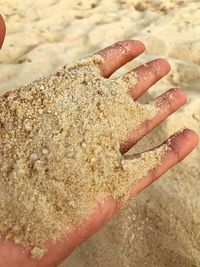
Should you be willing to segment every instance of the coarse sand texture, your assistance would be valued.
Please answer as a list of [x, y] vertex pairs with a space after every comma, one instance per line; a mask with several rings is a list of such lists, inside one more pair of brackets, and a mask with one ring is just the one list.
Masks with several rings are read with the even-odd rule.
[[[1, 190], [0, 199], [0, 234], [7, 238], [26, 245], [37, 246], [50, 239], [54, 239], [67, 230], [70, 224], [78, 222], [85, 216], [87, 216], [96, 203], [111, 195], [116, 199], [125, 197], [126, 193], [133, 182], [145, 175], [159, 163], [165, 151], [165, 147], [158, 148], [154, 151], [144, 152], [140, 158], [125, 158], [120, 152], [120, 143], [125, 140], [129, 131], [145, 121], [152, 118], [157, 111], [156, 107], [150, 104], [143, 105], [134, 102], [128, 94], [128, 88], [136, 84], [137, 78], [129, 74], [115, 80], [103, 78], [100, 74], [97, 66], [102, 59], [98, 55], [90, 58], [81, 60], [65, 67], [61, 70], [46, 78], [42, 78], [27, 86], [9, 92], [2, 96], [0, 102], [1, 107], [0, 120], [0, 186]], [[34, 254], [40, 248], [34, 248]]]
[[[112, 78], [120, 76], [145, 63], [156, 58], [163, 58], [168, 60], [172, 68], [171, 72], [148, 90], [139, 101], [145, 103], [154, 99], [169, 89], [181, 87], [187, 95], [187, 103], [134, 146], [130, 153], [135, 154], [157, 146], [182, 127], [190, 128], [200, 134], [200, 82], [200, 0], [194, 0], [85, 0], [31, 0], [27, 1], [15, 0], [0, 0], [1, 13], [6, 22], [7, 28], [6, 36], [3, 46], [0, 51], [0, 94], [18, 86], [24, 86], [42, 76], [46, 76], [53, 73], [66, 64], [92, 54], [118, 41], [129, 39], [142, 41], [145, 45], [147, 51], [117, 71]], [[200, 267], [200, 261], [200, 178], [199, 160], [200, 156], [200, 145], [187, 158], [166, 173], [158, 180], [139, 194], [130, 202], [130, 206], [123, 209], [116, 215], [94, 235], [75, 250], [60, 266], [64, 267], [111, 267], [115, 266], [126, 267]], [[46, 226], [45, 217], [53, 201], [45, 207], [48, 197], [42, 197], [45, 193], [35, 189], [40, 196], [36, 198], [33, 206], [40, 201], [40, 211], [44, 213], [40, 222]], [[43, 153], [32, 152], [32, 158], [49, 158], [51, 153], [48, 141], [42, 145]], [[43, 253], [38, 247], [31, 252], [38, 257]], [[16, 207], [24, 212], [25, 201], [21, 202], [21, 206]], [[10, 187], [6, 188], [1, 186], [3, 192], [10, 190]], [[33, 200], [28, 199], [28, 193], [26, 203], [33, 203]], [[115, 129], [112, 135], [120, 133]], [[8, 236], [8, 232], [4, 227], [4, 233]], [[111, 81], [107, 81], [100, 79], [110, 85]], [[50, 182], [59, 183], [51, 178]], [[24, 188], [24, 182], [22, 178], [21, 184]], [[120, 127], [124, 127], [125, 119]], [[11, 217], [6, 219], [11, 223]], [[50, 220], [49, 230], [52, 225]], [[30, 104], [28, 109], [33, 108]]]

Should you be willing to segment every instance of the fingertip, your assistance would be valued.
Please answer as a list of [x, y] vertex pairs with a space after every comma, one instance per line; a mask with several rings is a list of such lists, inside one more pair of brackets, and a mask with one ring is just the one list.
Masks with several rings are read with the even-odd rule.
[[198, 145], [199, 141], [199, 136], [194, 130], [186, 128], [185, 130], [191, 137], [192, 135], [192, 138], [194, 142], [195, 145]]
[[157, 59], [160, 63], [164, 65], [170, 69], [171, 69], [171, 65], [170, 64], [166, 59], [162, 58], [157, 58]]
[[145, 44], [142, 42], [138, 40], [126, 40], [134, 47], [136, 44], [140, 49], [142, 54], [142, 52], [144, 52], [146, 48], [145, 49]]
[[106, 78], [107, 78], [114, 72], [125, 64], [132, 60], [142, 53], [143, 52], [145, 48], [143, 43], [139, 41], [135, 40], [123, 40], [112, 44], [113, 45], [107, 47], [102, 50], [96, 52], [95, 54], [99, 55], [102, 57], [103, 61], [100, 65], [100, 71], [102, 76]]
[[173, 135], [167, 140], [167, 144], [171, 150], [172, 151], [177, 155], [178, 155], [178, 162], [184, 159], [197, 145], [199, 141], [199, 139], [198, 134], [194, 131], [190, 129], [186, 128], [184, 128], [182, 129]]
[[155, 71], [155, 72], [159, 73], [161, 77], [162, 77], [169, 73], [171, 69], [171, 67], [170, 63], [166, 60], [162, 58], [157, 58], [157, 59], [153, 61], [153, 67]]
[[181, 140], [184, 145], [185, 143], [185, 146], [190, 145], [190, 146], [192, 149], [197, 145], [199, 141], [199, 137], [197, 133], [193, 130], [188, 128], [186, 128], [182, 129], [179, 133], [179, 135], [182, 140]]
[[178, 87], [176, 88], [172, 88], [167, 91], [167, 93], [169, 96], [169, 98], [174, 99], [178, 99], [176, 100], [180, 101], [178, 102], [183, 104], [187, 102], [187, 96], [184, 90]]
[[113, 44], [113, 47], [121, 47], [125, 50], [127, 55], [132, 56], [131, 60], [132, 59], [134, 58], [136, 53], [138, 54], [136, 55], [138, 55], [144, 52], [145, 51], [145, 47], [144, 43], [140, 42], [142, 41], [136, 40], [127, 39], [125, 40], [119, 41]]
[[145, 48], [144, 43], [142, 41], [134, 39], [125, 39], [118, 42], [121, 43], [126, 43], [130, 45], [134, 45], [137, 44], [144, 48]]
[[158, 109], [158, 115], [160, 116], [161, 113], [167, 116], [173, 113], [174, 112], [183, 105], [184, 105], [187, 99], [185, 92], [182, 89], [178, 88], [171, 88], [166, 92], [156, 98], [153, 102]]

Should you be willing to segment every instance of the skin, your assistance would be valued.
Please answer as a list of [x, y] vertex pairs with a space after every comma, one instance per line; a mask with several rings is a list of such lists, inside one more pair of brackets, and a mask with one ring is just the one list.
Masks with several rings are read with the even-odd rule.
[[[0, 267], [17, 267], [21, 266], [26, 267], [55, 267], [79, 245], [87, 239], [93, 234], [117, 212], [122, 205], [119, 201], [114, 200], [110, 197], [97, 204], [95, 208], [88, 217], [83, 220], [80, 224], [73, 226], [70, 232], [66, 233], [58, 240], [45, 243], [46, 248], [46, 252], [43, 258], [38, 261], [31, 260], [30, 253], [30, 248], [15, 244], [11, 241], [0, 240]], [[198, 142], [198, 137], [196, 133], [189, 129], [184, 129], [183, 131], [173, 136], [166, 141], [170, 148], [162, 159], [162, 163], [150, 172], [147, 176], [143, 177], [136, 183], [132, 187], [129, 192], [130, 198], [137, 195], [141, 191], [157, 179], [164, 173], [183, 159], [194, 149]], [[168, 91], [154, 100], [154, 103], [160, 107], [159, 113], [151, 120], [146, 122], [133, 131], [128, 134], [128, 138], [121, 145], [121, 154], [127, 151], [144, 136], [149, 133], [152, 129], [158, 125], [167, 117], [174, 112], [186, 102], [186, 95], [181, 89], [175, 88]], [[144, 45], [138, 41], [127, 40], [119, 42], [98, 52], [105, 60], [99, 67], [102, 75], [107, 78], [119, 68], [145, 51]], [[130, 94], [133, 99], [136, 100], [155, 83], [168, 73], [170, 69], [169, 63], [162, 59], [156, 59], [133, 70], [138, 75], [138, 83], [134, 88], [130, 88]], [[0, 47], [2, 46], [5, 34], [5, 23], [0, 15]]]

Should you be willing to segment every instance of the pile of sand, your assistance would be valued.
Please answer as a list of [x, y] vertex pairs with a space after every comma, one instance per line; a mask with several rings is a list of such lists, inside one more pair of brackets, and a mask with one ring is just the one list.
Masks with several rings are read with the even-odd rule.
[[146, 175], [152, 169], [159, 165], [162, 158], [168, 148], [166, 144], [154, 150], [142, 153], [140, 157], [126, 157], [120, 153], [120, 146], [126, 139], [131, 130], [148, 120], [152, 119], [160, 109], [152, 104], [141, 104], [133, 101], [128, 93], [130, 87], [135, 86], [137, 79], [135, 74], [128, 74], [119, 79], [106, 79], [102, 77], [98, 66], [103, 59], [99, 56], [94, 56], [68, 65], [61, 70], [48, 77], [42, 78], [30, 84], [4, 94], [0, 99], [1, 112], [0, 117], [0, 177], [0, 186], [1, 190], [0, 201], [0, 235], [27, 246], [41, 246], [46, 241], [58, 238], [72, 225], [80, 222], [91, 213], [97, 202], [101, 202], [108, 197], [112, 197], [117, 200], [126, 198], [130, 187], [135, 181]]
[[[129, 70], [137, 64], [161, 56], [169, 59], [173, 69], [170, 75], [151, 90], [151, 95], [145, 96], [151, 99], [165, 90], [169, 87], [174, 87], [180, 84], [189, 96], [188, 104], [164, 123], [134, 149], [142, 150], [144, 148], [152, 147], [165, 139], [173, 132], [184, 126], [189, 127], [199, 132], [200, 126], [200, 101], [198, 97], [200, 70], [199, 13], [200, 6], [199, 1], [140, 1], [132, 0], [116, 1], [112, 0], [90, 1], [50, 0], [42, 1], [36, 0], [23, 3], [19, 1], [7, 1], [0, 1], [0, 5], [8, 26], [7, 38], [0, 56], [1, 67], [0, 80], [1, 93], [11, 87], [24, 84], [36, 79], [42, 74], [47, 74], [70, 61], [79, 58], [121, 39], [134, 38], [145, 42], [147, 49], [147, 53], [131, 63], [120, 72]], [[139, 195], [131, 206], [116, 216], [100, 231], [72, 254], [62, 266], [78, 267], [119, 266], [125, 267], [140, 266], [188, 266], [200, 266], [200, 224], [199, 219], [200, 201], [198, 191], [200, 185], [198, 163], [200, 152], [199, 147], [187, 159], [165, 175], [157, 182]]]

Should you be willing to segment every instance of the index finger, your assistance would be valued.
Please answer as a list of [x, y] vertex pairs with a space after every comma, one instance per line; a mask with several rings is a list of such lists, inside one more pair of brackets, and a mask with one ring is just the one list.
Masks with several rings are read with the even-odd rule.
[[1, 49], [4, 40], [6, 29], [5, 23], [2, 16], [0, 14], [0, 47]]
[[143, 43], [139, 41], [135, 40], [125, 40], [116, 43], [97, 52], [96, 54], [101, 56], [103, 58], [103, 62], [100, 65], [100, 70], [103, 77], [107, 78], [118, 69], [139, 55], [144, 52], [145, 48]]

